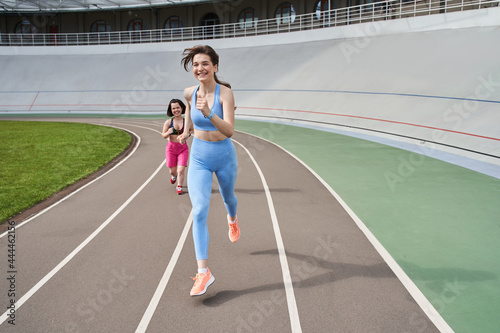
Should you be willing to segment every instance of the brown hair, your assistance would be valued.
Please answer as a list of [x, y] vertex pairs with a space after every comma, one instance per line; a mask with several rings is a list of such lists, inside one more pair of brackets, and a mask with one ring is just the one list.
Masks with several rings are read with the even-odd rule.
[[173, 117], [172, 108], [172, 103], [178, 103], [182, 110], [182, 114], [186, 113], [185, 112], [186, 107], [184, 103], [181, 100], [177, 99], [172, 99], [169, 103], [167, 111], [167, 116], [169, 117]]
[[[208, 45], [198, 45], [191, 48], [185, 49], [183, 53], [183, 57], [181, 61], [186, 71], [189, 71], [189, 66], [192, 65], [193, 59], [195, 55], [200, 54], [204, 54], [208, 55], [211, 59], [212, 63], [214, 66], [219, 64], [219, 57], [213, 48]], [[217, 78], [216, 74], [214, 72], [214, 78], [216, 82], [225, 86], [231, 89], [231, 85], [227, 82], [221, 81]]]

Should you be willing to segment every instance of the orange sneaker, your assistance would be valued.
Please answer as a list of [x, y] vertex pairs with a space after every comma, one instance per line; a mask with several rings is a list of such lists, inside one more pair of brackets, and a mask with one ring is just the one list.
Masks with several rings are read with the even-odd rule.
[[207, 289], [215, 280], [214, 276], [211, 273], [209, 269], [207, 269], [207, 273], [199, 273], [195, 276], [197, 277], [191, 278], [196, 281], [195, 282], [191, 290], [190, 295], [191, 296], [196, 296], [203, 295], [206, 291]]
[[236, 218], [234, 223], [231, 223], [228, 215], [227, 220], [228, 218], [229, 232], [228, 230], [229, 239], [234, 243], [238, 241], [240, 236], [240, 230], [237, 217]]

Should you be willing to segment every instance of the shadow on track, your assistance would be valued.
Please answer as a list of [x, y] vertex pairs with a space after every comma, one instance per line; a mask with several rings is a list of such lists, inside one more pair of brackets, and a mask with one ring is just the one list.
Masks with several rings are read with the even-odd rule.
[[[308, 256], [287, 251], [287, 257], [299, 260], [300, 264], [292, 266], [296, 269], [291, 268], [292, 281], [295, 288], [307, 288], [327, 284], [354, 277], [385, 278], [395, 278], [394, 274], [384, 262], [372, 265], [360, 265], [322, 260], [312, 256]], [[235, 298], [249, 294], [267, 291], [280, 290], [284, 289], [284, 283], [274, 283], [240, 290], [227, 290], [218, 292], [213, 296], [203, 300], [203, 305], [211, 307], [217, 307]], [[277, 249], [254, 252], [250, 255], [271, 255], [278, 256], [279, 254]], [[327, 272], [312, 276], [311, 275], [315, 271], [320, 269], [327, 270]], [[302, 268], [306, 265], [310, 266], [306, 269]]]

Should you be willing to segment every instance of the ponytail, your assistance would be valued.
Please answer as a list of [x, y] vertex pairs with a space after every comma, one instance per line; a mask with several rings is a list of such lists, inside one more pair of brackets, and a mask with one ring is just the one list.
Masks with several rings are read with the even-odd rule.
[[217, 77], [215, 73], [214, 74], [214, 78], [216, 82], [227, 87], [231, 89], [231, 85], [227, 82], [219, 80]]

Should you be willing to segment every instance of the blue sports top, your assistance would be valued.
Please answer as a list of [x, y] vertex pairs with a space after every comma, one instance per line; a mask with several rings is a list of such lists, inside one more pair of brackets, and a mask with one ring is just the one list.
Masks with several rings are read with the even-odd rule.
[[[212, 124], [211, 120], [205, 118], [202, 112], [196, 108], [196, 94], [199, 88], [199, 85], [194, 91], [192, 96], [191, 103], [191, 118], [195, 129], [206, 131], [217, 131], [217, 128]], [[220, 84], [217, 83], [216, 88], [214, 94], [214, 102], [211, 110], [213, 110], [216, 115], [223, 119], [223, 111], [222, 106], [220, 100]]]

